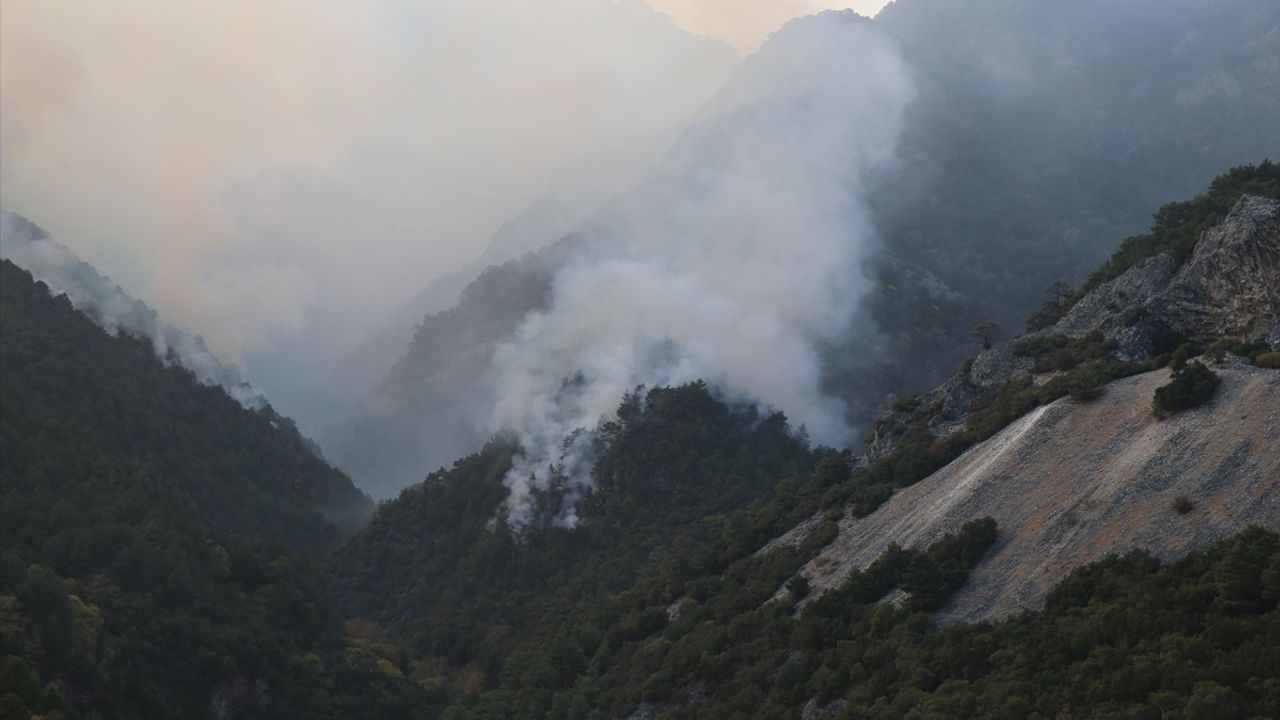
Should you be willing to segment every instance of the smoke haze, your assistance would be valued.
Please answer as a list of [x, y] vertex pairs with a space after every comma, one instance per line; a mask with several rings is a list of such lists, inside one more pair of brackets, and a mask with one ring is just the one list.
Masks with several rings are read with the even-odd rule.
[[[886, 35], [857, 17], [830, 14], [793, 22], [746, 62], [701, 117], [659, 176], [591, 224], [597, 240], [555, 276], [550, 309], [530, 315], [512, 341], [500, 345], [494, 365], [498, 401], [491, 428], [512, 431], [525, 451], [507, 477], [509, 522], [518, 529], [527, 521], [531, 488], [548, 486], [551, 465], [559, 466], [572, 498], [590, 484], [586, 437], [565, 441], [576, 429], [592, 429], [615, 409], [624, 392], [637, 385], [668, 385], [702, 378], [728, 392], [781, 408], [819, 443], [840, 444], [850, 441], [841, 403], [820, 392], [821, 365], [814, 345], [843, 333], [867, 288], [861, 265], [872, 244], [871, 224], [862, 199], [866, 174], [891, 158], [912, 88], [906, 69]], [[558, 522], [571, 526], [576, 520], [571, 501]]]
[[682, 123], [722, 84], [737, 58], [731, 48], [685, 32], [639, 0], [556, 0], [518, 4], [499, 0], [339, 3], [280, 0], [188, 4], [154, 0], [91, 2], [5, 0], [0, 28], [0, 183], [3, 205], [38, 222], [82, 257], [151, 302], [176, 324], [202, 334], [221, 355], [274, 365], [319, 364], [356, 343], [431, 279], [477, 256], [502, 222], [548, 194], [578, 219], [635, 182], [675, 137]]
[[745, 54], [757, 49], [767, 36], [792, 18], [816, 13], [828, 9], [851, 9], [867, 17], [873, 17], [889, 0], [848, 0], [842, 2], [827, 0], [650, 0], [653, 7], [669, 16], [681, 27], [693, 32], [722, 40]]

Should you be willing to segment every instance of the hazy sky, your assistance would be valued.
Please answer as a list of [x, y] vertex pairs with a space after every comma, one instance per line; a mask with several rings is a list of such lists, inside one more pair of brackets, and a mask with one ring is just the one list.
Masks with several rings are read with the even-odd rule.
[[265, 350], [280, 335], [314, 332], [323, 318], [326, 340], [349, 342], [432, 279], [478, 255], [497, 226], [546, 194], [582, 214], [640, 178], [683, 123], [724, 82], [737, 59], [791, 17], [841, 5], [872, 14], [883, 2], [800, 0], [622, 0], [371, 0], [367, 2], [260, 0], [178, 3], [167, 0], [5, 0], [0, 6], [0, 203], [43, 225], [88, 260], [231, 358]]
[[874, 16], [889, 0], [768, 0], [649, 0], [652, 6], [671, 17], [679, 26], [691, 31], [716, 38], [734, 47], [740, 52], [748, 52], [755, 49], [766, 36], [791, 18], [815, 13], [827, 9], [852, 9], [864, 15]]

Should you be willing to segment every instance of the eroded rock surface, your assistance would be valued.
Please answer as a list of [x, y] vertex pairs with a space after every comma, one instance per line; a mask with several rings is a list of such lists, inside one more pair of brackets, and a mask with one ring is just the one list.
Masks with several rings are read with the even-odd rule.
[[[872, 514], [859, 520], [846, 513], [838, 537], [801, 570], [813, 587], [811, 598], [843, 583], [853, 568], [866, 568], [892, 543], [921, 548], [977, 517], [992, 516], [1000, 526], [1000, 539], [938, 616], [942, 622], [985, 620], [1040, 606], [1047, 592], [1074, 568], [1109, 555], [1141, 547], [1168, 561], [1226, 538], [1253, 523], [1280, 531], [1280, 371], [1257, 368], [1234, 359], [1215, 367], [1223, 382], [1211, 404], [1161, 421], [1150, 413], [1153, 390], [1168, 380], [1167, 369], [1111, 382], [1100, 399], [1086, 403], [1065, 398], [1034, 410], [923, 481], [902, 490]], [[1183, 516], [1174, 510], [1172, 501], [1183, 494], [1192, 500], [1195, 509]]]

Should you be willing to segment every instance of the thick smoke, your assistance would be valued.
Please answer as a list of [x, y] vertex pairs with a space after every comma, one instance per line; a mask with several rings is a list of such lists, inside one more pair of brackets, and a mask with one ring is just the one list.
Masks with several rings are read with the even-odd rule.
[[124, 333], [151, 341], [158, 357], [167, 364], [175, 364], [188, 370], [202, 384], [223, 388], [227, 394], [246, 408], [261, 409], [267, 405], [266, 395], [243, 380], [235, 367], [220, 360], [207, 348], [202, 338], [191, 335], [161, 321], [157, 313], [143, 302], [132, 297], [108, 278], [102, 276], [63, 245], [51, 239], [32, 224], [9, 212], [0, 211], [0, 256], [27, 270], [56, 294], [65, 294], [74, 307], [87, 315], [112, 335]]
[[876, 28], [852, 15], [830, 13], [789, 24], [746, 62], [708, 108], [654, 180], [593, 223], [597, 241], [555, 276], [552, 307], [528, 318], [514, 339], [500, 347], [493, 364], [499, 399], [491, 425], [514, 432], [524, 451], [507, 477], [509, 523], [518, 529], [529, 521], [531, 490], [549, 486], [555, 465], [567, 487], [570, 503], [557, 521], [570, 526], [578, 520], [571, 501], [591, 484], [585, 434], [613, 411], [624, 392], [637, 385], [664, 385], [702, 378], [731, 394], [749, 395], [785, 412], [821, 443], [842, 443], [850, 439], [839, 402], [822, 394], [816, 344], [842, 333], [868, 287], [860, 268], [874, 240], [863, 196], [867, 174], [892, 158], [904, 108], [914, 93], [906, 69], [890, 41]]
[[[370, 379], [320, 375], [436, 277], [478, 257], [497, 228], [540, 198], [552, 197], [574, 224], [644, 175], [689, 118], [724, 81], [738, 58], [728, 46], [684, 31], [640, 0], [454, 0], [339, 2], [276, 0], [176, 3], [165, 0], [5, 0], [0, 9], [0, 192], [4, 205], [47, 228], [89, 262], [147, 298], [175, 324], [201, 334], [219, 354], [240, 360], [287, 412], [325, 384], [358, 392]], [[401, 336], [390, 350], [402, 352], [407, 337]], [[304, 425], [323, 422], [321, 408]]]

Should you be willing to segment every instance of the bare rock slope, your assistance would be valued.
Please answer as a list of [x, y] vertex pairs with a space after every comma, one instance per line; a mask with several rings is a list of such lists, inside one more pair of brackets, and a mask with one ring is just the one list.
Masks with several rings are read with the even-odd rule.
[[[1167, 561], [1228, 537], [1251, 523], [1280, 531], [1280, 373], [1229, 360], [1215, 367], [1223, 381], [1212, 403], [1161, 422], [1151, 415], [1153, 389], [1168, 381], [1166, 369], [1111, 382], [1101, 399], [1086, 403], [1065, 398], [1034, 410], [923, 481], [901, 491], [872, 514], [864, 518], [843, 517], [838, 537], [801, 570], [818, 593], [841, 584], [851, 569], [867, 567], [893, 542], [909, 548], [924, 546], [977, 517], [992, 516], [1001, 527], [1000, 539], [938, 616], [941, 622], [993, 619], [1040, 606], [1047, 592], [1074, 568], [1111, 554], [1142, 548]], [[1184, 515], [1172, 508], [1175, 497], [1189, 496], [1195, 507]]]
[[[1141, 361], [1158, 354], [1159, 338], [1173, 336], [1205, 344], [1221, 337], [1265, 339], [1280, 347], [1280, 199], [1243, 195], [1222, 221], [1202, 234], [1191, 257], [1181, 264], [1168, 250], [1141, 261], [1117, 277], [1100, 285], [1082, 298], [1055, 325], [1027, 336], [1063, 335], [1077, 339], [1095, 332], [1116, 343], [1112, 360]], [[1018, 356], [1011, 341], [984, 350], [966, 369], [919, 398], [919, 407], [932, 408], [927, 426], [932, 436], [940, 440], [961, 427], [968, 412], [988, 393], [1017, 378], [1032, 375], [1033, 360]], [[866, 452], [856, 463], [866, 465], [893, 452], [911, 432], [915, 409], [889, 409], [880, 415]]]

